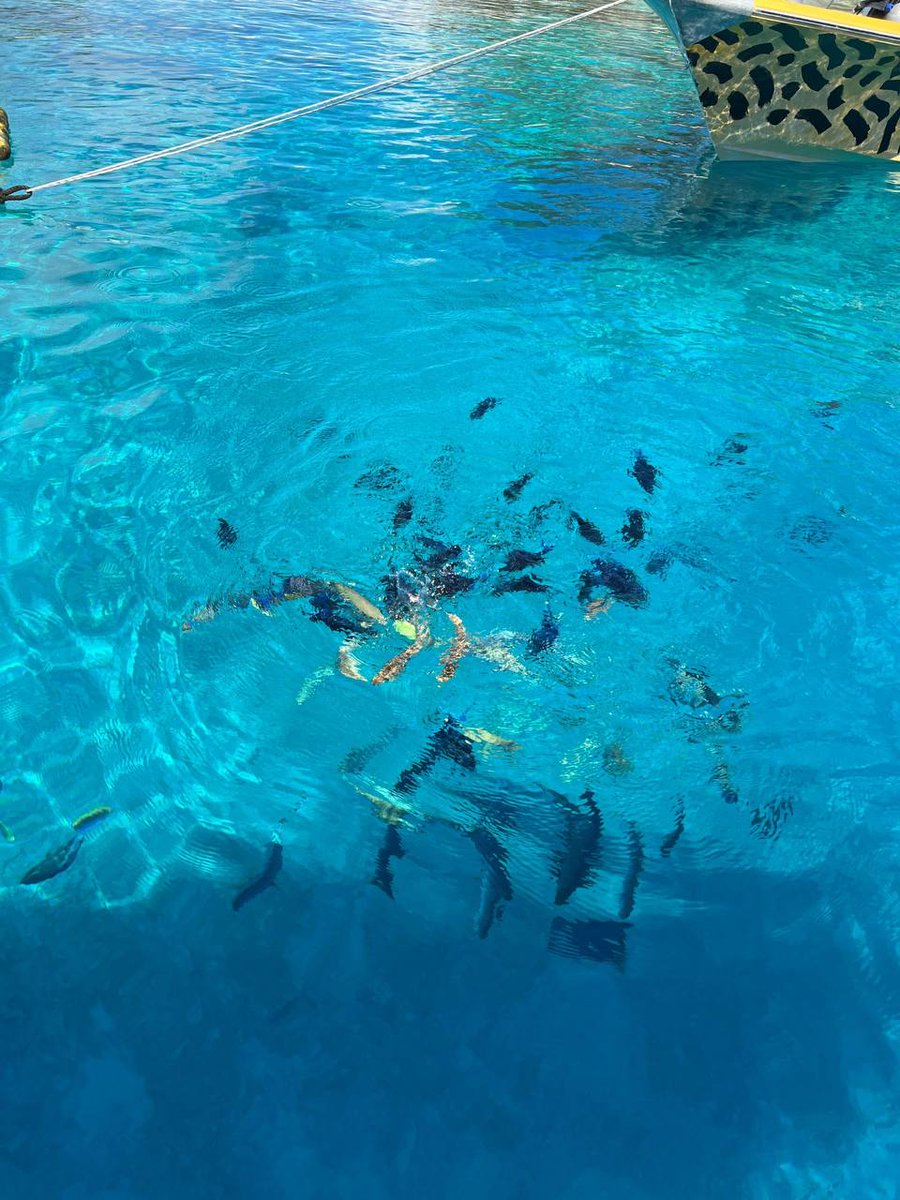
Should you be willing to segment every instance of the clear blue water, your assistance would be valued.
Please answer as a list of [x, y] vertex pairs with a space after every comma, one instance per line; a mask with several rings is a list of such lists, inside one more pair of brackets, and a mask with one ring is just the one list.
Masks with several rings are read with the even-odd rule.
[[[426, 83], [141, 171], [46, 194], [0, 214], [1, 819], [16, 841], [0, 843], [3, 1196], [11, 1200], [275, 1197], [738, 1198], [892, 1197], [900, 1193], [897, 740], [897, 399], [900, 384], [891, 235], [900, 175], [885, 168], [730, 167], [712, 161], [692, 88], [661, 25], [636, 4]], [[233, 3], [44, 3], [7, 12], [0, 102], [10, 110], [16, 152], [1, 181], [35, 183], [322, 97], [574, 11], [565, 5]], [[448, 611], [524, 664], [524, 673], [469, 655], [442, 686], [437, 645], [380, 688], [334, 671], [340, 639], [298, 600], [265, 616], [224, 602], [296, 573], [351, 585], [384, 607], [382, 576], [414, 562], [422, 534], [457, 544], [474, 589], [427, 611], [436, 641], [451, 639]], [[518, 743], [515, 752], [473, 743], [474, 771], [441, 758], [406, 796], [394, 788], [447, 716]], [[634, 569], [650, 597], [585, 620], [578, 576], [600, 554]], [[605, 823], [581, 887], [555, 905], [560, 856], [578, 854], [576, 802], [589, 786]], [[605, 962], [548, 948], [553, 920], [616, 922], [634, 904]], [[94, 806], [111, 806], [66, 872], [35, 888], [17, 882]], [[387, 828], [362, 792], [410, 806], [390, 898], [370, 883]], [[507, 552], [545, 544], [547, 594], [491, 595]], [[262, 868], [274, 830], [284, 844], [279, 882], [234, 913], [235, 893]], [[480, 847], [506, 885], [505, 909], [482, 940], [476, 931], [485, 872]], [[408, 643], [389, 627], [357, 650], [367, 678]], [[692, 708], [673, 679], [680, 664], [704, 676], [722, 703]], [[526, 653], [548, 603], [560, 636], [543, 654]], [[628, 473], [640, 448], [661, 474], [651, 496]], [[647, 512], [644, 542], [628, 547], [619, 532], [630, 507]], [[605, 547], [590, 545], [565, 518], [573, 508], [606, 532]], [[208, 601], [221, 603], [215, 620], [180, 629]], [[392, 531], [397, 503], [410, 497], [413, 520]], [[487, 395], [502, 401], [477, 422], [468, 413]], [[220, 516], [239, 536], [220, 548]], [[518, 500], [502, 490], [531, 472]], [[736, 710], [740, 729], [714, 724]]]

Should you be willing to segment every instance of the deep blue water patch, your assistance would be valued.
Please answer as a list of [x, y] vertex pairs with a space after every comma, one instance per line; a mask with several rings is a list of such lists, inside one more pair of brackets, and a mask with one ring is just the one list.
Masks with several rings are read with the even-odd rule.
[[[658, 22], [631, 6], [423, 84], [140, 171], [49, 193], [0, 214], [0, 624], [2, 994], [3, 1196], [79, 1200], [246, 1197], [779, 1198], [896, 1196], [898, 943], [897, 710], [897, 350], [893, 263], [885, 248], [899, 180], [891, 170], [712, 163], [693, 90]], [[496, 5], [165, 4], [129, 12], [104, 2], [19, 6], [7, 18], [1, 102], [10, 112], [16, 154], [0, 181], [34, 183], [315, 100], [574, 11], [550, 2], [520, 12]]]

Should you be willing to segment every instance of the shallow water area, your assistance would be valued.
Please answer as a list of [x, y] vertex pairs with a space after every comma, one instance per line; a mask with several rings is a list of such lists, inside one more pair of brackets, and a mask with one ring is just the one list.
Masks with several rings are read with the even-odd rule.
[[[897, 346], [890, 258], [883, 245], [900, 178], [885, 166], [715, 163], [689, 79], [656, 18], [632, 4], [423, 82], [262, 133], [0, 209], [0, 720], [0, 903], [4, 908], [3, 1196], [85, 1200], [257, 1196], [748, 1197], [897, 1196], [897, 1014], [900, 996], [897, 786]], [[149, 11], [102, 2], [13, 6], [0, 102], [10, 113], [15, 151], [0, 184], [41, 182], [317, 100], [575, 12], [561, 3], [268, 5], [165, 2]], [[426, 626], [433, 642], [379, 687], [369, 681]], [[70, 866], [33, 887], [18, 881], [75, 837]], [[274, 837], [284, 856], [274, 885], [239, 895], [270, 864]], [[345, 620], [363, 683], [339, 671]], [[336, 583], [379, 607], [385, 625], [346, 599]], [[442, 684], [458, 629], [469, 643]], [[503, 571], [517, 549], [543, 561]], [[546, 591], [503, 590], [528, 574]]]

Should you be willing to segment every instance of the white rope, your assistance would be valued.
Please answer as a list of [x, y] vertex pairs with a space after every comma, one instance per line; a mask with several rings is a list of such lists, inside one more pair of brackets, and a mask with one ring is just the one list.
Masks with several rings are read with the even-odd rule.
[[420, 67], [404, 74], [270, 117], [254, 121], [232, 129], [202, 137], [165, 149], [144, 154], [106, 166], [34, 186], [29, 190], [34, 193], [110, 174], [136, 166], [185, 153], [189, 151], [233, 139], [381, 92], [388, 89], [418, 80], [440, 71], [481, 57], [503, 48], [593, 16], [622, 4], [626, 0], [610, 0], [610, 2], [531, 30], [441, 61]]

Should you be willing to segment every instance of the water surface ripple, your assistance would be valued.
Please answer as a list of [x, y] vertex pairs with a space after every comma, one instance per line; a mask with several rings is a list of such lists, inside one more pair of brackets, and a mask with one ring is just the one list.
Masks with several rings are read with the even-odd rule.
[[[661, 25], [637, 4], [399, 91], [145, 169], [45, 194], [0, 214], [0, 717], [2, 721], [0, 901], [4, 907], [4, 1196], [105, 1197], [413, 1197], [891, 1197], [898, 1194], [896, 1013], [900, 995], [897, 788], [897, 350], [893, 263], [884, 246], [900, 177], [887, 167], [728, 166], [712, 161], [691, 84]], [[40, 182], [317, 100], [576, 11], [563, 3], [182, 3], [140, 7], [45, 1], [8, 10], [2, 94], [16, 145], [0, 183]], [[350, 651], [368, 679], [410, 644], [400, 617], [435, 639], [396, 679], [374, 688], [337, 670], [342, 637], [327, 619], [363, 625]], [[26, 871], [71, 838], [73, 820], [108, 805], [64, 874], [35, 888], [18, 885]], [[236, 893], [263, 869], [274, 833], [284, 847], [278, 882], [234, 913]], [[335, 582], [392, 611], [383, 629], [340, 600]], [[295, 575], [315, 580], [320, 600], [272, 601]], [[473, 649], [439, 682], [457, 627], [460, 619]], [[515, 549], [545, 556], [521, 573], [501, 569]], [[503, 591], [529, 571], [546, 591]], [[393, 570], [414, 600], [385, 589]]]

